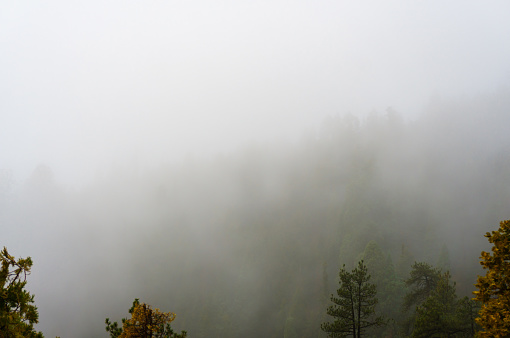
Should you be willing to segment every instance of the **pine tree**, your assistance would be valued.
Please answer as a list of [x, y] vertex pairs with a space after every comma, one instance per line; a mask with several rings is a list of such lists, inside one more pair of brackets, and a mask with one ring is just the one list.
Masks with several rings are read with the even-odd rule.
[[436, 287], [431, 294], [416, 310], [416, 320], [412, 337], [454, 337], [462, 335], [464, 337], [472, 337], [474, 333], [472, 322], [470, 322], [470, 314], [466, 313], [466, 306], [473, 305], [469, 299], [458, 299], [456, 292], [456, 284], [451, 282], [451, 277], [449, 271], [440, 276]]
[[338, 298], [331, 295], [331, 301], [336, 305], [331, 305], [327, 310], [327, 314], [335, 318], [333, 323], [325, 323], [321, 324], [321, 329], [331, 337], [344, 337], [351, 335], [358, 338], [364, 335], [364, 331], [368, 328], [383, 325], [384, 321], [382, 317], [375, 317], [375, 308], [378, 302], [376, 295], [377, 292], [375, 284], [370, 283], [370, 276], [364, 263], [360, 261], [355, 269], [350, 272], [346, 271], [345, 264], [339, 273], [340, 280], [339, 281], [340, 287], [337, 291]]
[[479, 333], [480, 337], [506, 337], [510, 336], [510, 220], [500, 221], [500, 228], [485, 235], [493, 246], [490, 253], [486, 252], [481, 252], [481, 261], [480, 263], [487, 272], [485, 276], [479, 276], [475, 285], [479, 290], [474, 292], [475, 299], [483, 303], [476, 322], [484, 329]]
[[403, 312], [401, 329], [403, 334], [407, 336], [411, 334], [413, 330], [413, 326], [416, 321], [416, 313], [414, 309], [423, 303], [432, 293], [437, 287], [440, 277], [440, 270], [426, 263], [420, 262], [415, 262], [412, 267], [409, 277], [405, 280], [405, 284], [409, 290], [404, 297], [402, 307]]
[[397, 279], [391, 257], [389, 254], [385, 256], [378, 244], [374, 241], [370, 241], [367, 245], [363, 254], [363, 259], [371, 276], [371, 281], [376, 285], [377, 291], [379, 312], [384, 313], [389, 324], [384, 327], [379, 327], [371, 329], [367, 332], [372, 336], [392, 336], [397, 330], [397, 322], [400, 317], [400, 309], [404, 290], [404, 286], [403, 282]]
[[148, 337], [175, 338], [185, 338], [188, 334], [184, 331], [179, 334], [173, 332], [170, 323], [174, 320], [176, 315], [171, 312], [162, 312], [158, 309], [154, 309], [149, 305], [144, 303], [140, 303], [138, 299], [135, 299], [132, 306], [129, 311], [131, 318], [127, 319], [126, 318], [122, 319], [122, 327], [118, 326], [117, 322], [110, 322], [109, 318], [105, 319], [106, 327], [106, 331], [109, 332], [112, 338], [133, 338], [138, 337], [143, 338]]
[[37, 308], [34, 304], [34, 296], [25, 290], [27, 276], [31, 270], [32, 262], [31, 257], [16, 259], [8, 253], [7, 249], [4, 247], [0, 254], [1, 267], [0, 274], [0, 337], [43, 337], [42, 332], [36, 332], [33, 325], [38, 323], [38, 313]]
[[440, 279], [441, 274], [439, 269], [433, 267], [427, 263], [419, 262], [415, 262], [412, 267], [409, 278], [405, 282], [406, 286], [411, 289], [406, 295], [404, 299], [404, 310], [409, 310], [414, 305], [419, 305], [429, 297], [436, 288]]

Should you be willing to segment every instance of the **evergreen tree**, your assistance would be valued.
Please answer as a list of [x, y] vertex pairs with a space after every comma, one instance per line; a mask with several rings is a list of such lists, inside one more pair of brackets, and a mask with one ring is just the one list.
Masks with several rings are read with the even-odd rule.
[[331, 301], [336, 305], [331, 305], [327, 310], [327, 314], [335, 318], [333, 323], [325, 323], [321, 324], [321, 329], [331, 337], [345, 337], [350, 336], [359, 338], [364, 335], [364, 331], [370, 327], [381, 326], [384, 322], [382, 317], [375, 317], [375, 307], [378, 303], [376, 285], [369, 282], [370, 278], [367, 268], [361, 260], [355, 269], [350, 272], [346, 271], [345, 264], [339, 273], [340, 280], [339, 281], [340, 287], [337, 291], [338, 298], [331, 295]]
[[432, 293], [437, 287], [440, 276], [440, 270], [426, 263], [420, 262], [416, 262], [412, 265], [412, 269], [409, 276], [405, 281], [405, 285], [409, 290], [404, 297], [402, 306], [403, 312], [402, 328], [402, 333], [406, 336], [410, 335], [413, 330], [413, 325], [416, 321], [416, 314], [413, 309], [423, 303]]
[[440, 279], [440, 270], [426, 263], [420, 262], [414, 262], [409, 278], [405, 282], [406, 286], [411, 289], [405, 296], [403, 305], [405, 310], [409, 310], [414, 305], [419, 305], [429, 297], [436, 288]]
[[407, 278], [412, 268], [413, 262], [415, 262], [415, 259], [413, 255], [407, 248], [404, 244], [403, 246], [402, 244], [401, 253], [398, 259], [396, 267], [396, 271], [397, 277], [403, 280]]
[[400, 308], [405, 285], [397, 279], [394, 267], [390, 255], [385, 256], [379, 246], [375, 241], [370, 241], [367, 245], [363, 254], [363, 259], [371, 276], [371, 281], [377, 286], [378, 306], [379, 312], [384, 313], [385, 317], [389, 319], [389, 326], [372, 328], [368, 333], [372, 336], [383, 336], [392, 335], [397, 331], [396, 322], [400, 316]]
[[451, 268], [450, 263], [449, 252], [446, 245], [443, 245], [440, 251], [437, 261], [436, 266], [443, 271], [450, 271]]
[[34, 296], [25, 290], [27, 276], [31, 270], [32, 262], [31, 257], [16, 259], [8, 253], [7, 249], [4, 247], [0, 254], [1, 267], [0, 274], [0, 337], [18, 338], [19, 337], [43, 337], [42, 332], [36, 332], [33, 325], [38, 323], [38, 313], [37, 308], [34, 304]]
[[459, 300], [458, 309], [460, 315], [462, 319], [462, 324], [465, 328], [465, 336], [470, 337], [475, 337], [478, 332], [479, 332], [481, 327], [476, 323], [476, 319], [480, 310], [480, 302], [473, 299], [471, 299], [466, 296]]
[[372, 240], [366, 246], [364, 251], [362, 255], [362, 259], [368, 270], [370, 274], [371, 278], [373, 282], [376, 286], [378, 290], [382, 287], [389, 272], [390, 274], [389, 268], [387, 265], [387, 260], [385, 256], [376, 241]]
[[154, 337], [167, 338], [185, 338], [187, 335], [186, 331], [182, 331], [181, 334], [174, 333], [169, 323], [174, 320], [176, 315], [171, 312], [160, 312], [158, 308], [153, 310], [151, 306], [144, 303], [140, 303], [138, 299], [135, 299], [132, 306], [129, 311], [131, 318], [127, 319], [126, 318], [122, 319], [122, 327], [118, 326], [117, 322], [110, 322], [109, 318], [105, 319], [106, 327], [106, 331], [109, 332], [112, 338], [133, 338], [137, 337], [144, 338]]
[[501, 221], [499, 230], [486, 233], [485, 237], [493, 244], [492, 253], [484, 252], [481, 253], [481, 264], [487, 271], [485, 276], [479, 276], [476, 285], [479, 291], [475, 291], [475, 299], [483, 303], [476, 322], [484, 329], [479, 333], [481, 337], [506, 337], [510, 336], [510, 220]]
[[412, 337], [421, 337], [425, 338], [430, 337], [472, 337], [474, 333], [474, 329], [465, 310], [466, 306], [471, 305], [468, 299], [459, 300], [456, 291], [456, 284], [451, 282], [450, 272], [446, 272], [440, 276], [436, 287], [431, 294], [416, 310], [416, 319], [413, 332]]

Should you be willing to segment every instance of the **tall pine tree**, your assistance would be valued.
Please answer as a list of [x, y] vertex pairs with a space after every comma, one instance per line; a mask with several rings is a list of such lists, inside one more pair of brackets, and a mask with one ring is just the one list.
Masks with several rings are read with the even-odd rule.
[[355, 269], [350, 272], [346, 271], [345, 264], [339, 273], [340, 280], [339, 281], [340, 287], [337, 291], [338, 298], [331, 295], [331, 301], [336, 305], [331, 305], [327, 310], [327, 314], [335, 318], [334, 323], [325, 323], [321, 324], [321, 329], [331, 337], [344, 337], [350, 335], [358, 338], [364, 335], [364, 331], [371, 327], [383, 325], [384, 321], [382, 317], [376, 317], [375, 312], [375, 308], [378, 303], [376, 285], [369, 282], [370, 276], [364, 263], [360, 261]]

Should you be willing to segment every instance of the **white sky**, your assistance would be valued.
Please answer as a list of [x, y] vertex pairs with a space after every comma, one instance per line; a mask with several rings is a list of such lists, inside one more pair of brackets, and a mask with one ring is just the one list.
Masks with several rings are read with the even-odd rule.
[[44, 163], [53, 169], [57, 180], [77, 185], [115, 163], [148, 164], [171, 161], [189, 153], [204, 154], [230, 150], [246, 142], [296, 138], [305, 130], [317, 126], [327, 114], [366, 114], [374, 109], [383, 112], [389, 105], [409, 118], [420, 114], [431, 95], [466, 96], [510, 85], [510, 1], [319, 1], [169, 1], [49, 1], [4, 1], [0, 5], [0, 169], [10, 169], [18, 182], [24, 180], [38, 164]]

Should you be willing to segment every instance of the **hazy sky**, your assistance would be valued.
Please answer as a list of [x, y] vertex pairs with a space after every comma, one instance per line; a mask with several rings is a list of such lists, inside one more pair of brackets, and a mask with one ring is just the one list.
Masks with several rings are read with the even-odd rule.
[[327, 114], [366, 114], [374, 109], [383, 112], [389, 106], [409, 117], [420, 115], [430, 96], [470, 95], [510, 85], [510, 2], [506, 1], [207, 1], [49, 1], [34, 2], [5, 1], [0, 4], [0, 168], [12, 170], [15, 180], [23, 181], [41, 162], [53, 168], [57, 180], [70, 184], [90, 179], [101, 168], [117, 165], [167, 162], [191, 153], [201, 154], [229, 150], [247, 142], [296, 138], [306, 129], [316, 127]]

